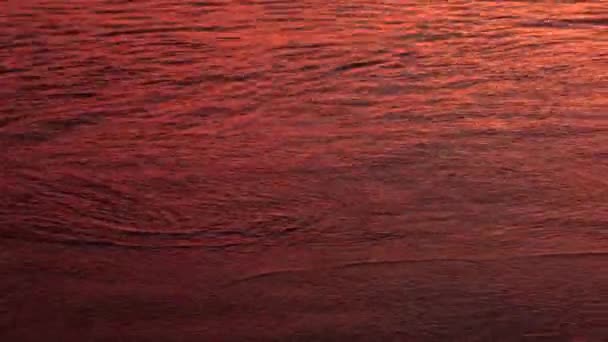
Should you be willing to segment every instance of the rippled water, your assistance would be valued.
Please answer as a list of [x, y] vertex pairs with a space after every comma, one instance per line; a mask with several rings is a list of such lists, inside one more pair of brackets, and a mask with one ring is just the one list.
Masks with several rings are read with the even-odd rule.
[[[306, 268], [331, 261], [340, 264], [370, 260], [418, 260], [524, 258], [542, 255], [596, 256], [581, 268], [606, 264], [608, 212], [608, 2], [450, 1], [357, 0], [328, 2], [315, 0], [203, 1], [98, 1], [23, 0], [0, 3], [0, 119], [1, 169], [0, 237], [3, 245], [26, 244], [27, 249], [70, 250], [70, 260], [108, 253], [153, 253], [165, 270], [182, 269], [175, 277], [187, 281], [191, 260], [206, 260], [210, 272], [232, 269], [245, 259], [265, 272]], [[567, 284], [576, 289], [582, 277], [595, 277], [595, 283], [580, 301], [595, 301], [606, 279], [580, 273]], [[570, 264], [558, 264], [555, 280], [573, 270]], [[605, 313], [602, 309], [592, 309], [577, 322]], [[600, 324], [593, 321], [585, 328], [595, 337]], [[190, 264], [175, 256], [178, 250], [188, 255]], [[152, 279], [161, 266], [144, 270]], [[522, 284], [516, 277], [506, 282]], [[551, 311], [547, 317], [562, 317]]]

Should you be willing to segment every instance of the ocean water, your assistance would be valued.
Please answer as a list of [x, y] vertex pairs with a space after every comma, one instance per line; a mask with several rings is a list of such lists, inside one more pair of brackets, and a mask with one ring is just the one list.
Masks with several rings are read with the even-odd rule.
[[0, 4], [0, 264], [0, 334], [7, 341], [63, 340], [68, 341], [335, 340], [602, 341], [608, 338], [608, 254], [608, 1], [411, 1], [395, 0], [123, 1], [9, 0]]

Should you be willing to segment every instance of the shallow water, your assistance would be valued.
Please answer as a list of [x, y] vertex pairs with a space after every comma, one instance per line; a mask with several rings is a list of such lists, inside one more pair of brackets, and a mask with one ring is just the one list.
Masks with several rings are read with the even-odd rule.
[[[1, 164], [0, 241], [4, 249], [6, 324], [9, 338], [40, 340], [30, 327], [42, 327], [64, 340], [131, 338], [137, 340], [180, 340], [262, 338], [325, 339], [364, 338], [497, 340], [608, 338], [602, 317], [608, 317], [607, 280], [597, 269], [608, 266], [608, 20], [608, 2], [449, 1], [212, 1], [93, 1], [25, 0], [0, 4], [0, 124]], [[158, 304], [166, 311], [164, 326], [150, 312]], [[317, 301], [342, 303], [336, 309], [312, 305]], [[98, 323], [81, 323], [82, 309]], [[117, 321], [131, 327], [117, 334]], [[470, 262], [478, 266], [451, 273]], [[49, 320], [52, 311], [66, 312]]]

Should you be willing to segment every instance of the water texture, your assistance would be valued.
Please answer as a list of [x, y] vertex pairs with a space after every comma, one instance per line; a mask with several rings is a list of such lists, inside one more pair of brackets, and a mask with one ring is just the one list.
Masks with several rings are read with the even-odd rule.
[[[42, 324], [65, 340], [115, 340], [116, 326], [81, 322], [81, 309], [104, 322], [136, 322], [120, 334], [135, 340], [158, 340], [168, 330], [167, 340], [296, 339], [306, 340], [360, 338], [506, 340], [608, 339], [603, 317], [608, 317], [608, 281], [598, 270], [608, 263], [608, 2], [337, 0], [181, 1], [11, 0], [0, 3], [0, 238], [8, 276], [5, 285], [7, 336], [21, 340], [41, 338], [26, 327]], [[149, 312], [157, 303], [171, 317], [159, 326]], [[39, 318], [56, 311], [68, 313], [49, 322]], [[337, 310], [312, 303], [337, 301]], [[104, 284], [110, 279], [122, 279], [123, 286]], [[164, 283], [162, 274], [171, 274], [176, 283]], [[49, 299], [40, 311], [30, 306]], [[69, 298], [56, 303], [58, 292]], [[404, 297], [405, 288], [417, 295]], [[280, 314], [293, 309], [293, 317]]]

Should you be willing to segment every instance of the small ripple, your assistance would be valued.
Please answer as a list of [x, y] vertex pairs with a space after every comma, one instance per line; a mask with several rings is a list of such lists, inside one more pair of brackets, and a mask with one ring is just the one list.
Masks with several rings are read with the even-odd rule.
[[184, 27], [180, 27], [172, 26], [152, 28], [140, 29], [134, 29], [130, 30], [118, 31], [106, 32], [97, 34], [97, 36], [102, 37], [111, 37], [133, 35], [141, 35], [161, 33], [169, 33], [192, 32], [228, 32], [241, 30], [246, 29], [250, 27], [249, 25], [242, 25], [240, 26], [225, 27], [223, 26], [204, 26]]
[[383, 60], [371, 60], [369, 61], [365, 61], [348, 63], [343, 65], [341, 65], [333, 69], [334, 72], [342, 72], [349, 71], [354, 69], [367, 68], [385, 63], [387, 61]]
[[520, 25], [524, 27], [553, 28], [580, 28], [602, 26], [608, 26], [608, 18], [578, 18], [576, 19], [549, 19], [534, 21], [530, 21], [522, 22]]
[[317, 272], [321, 270], [326, 270], [337, 271], [349, 269], [370, 268], [389, 266], [403, 266], [419, 264], [470, 264], [476, 266], [482, 266], [494, 262], [511, 262], [521, 260], [533, 259], [592, 258], [604, 258], [608, 257], [608, 252], [602, 251], [596, 251], [594, 252], [549, 253], [543, 254], [517, 255], [512, 256], [488, 258], [440, 258], [418, 259], [380, 260], [368, 260], [341, 264], [324, 267], [314, 268], [299, 268], [279, 270], [259, 273], [240, 278], [229, 282], [225, 285], [228, 287], [265, 279], [290, 275], [295, 275], [310, 272]]

